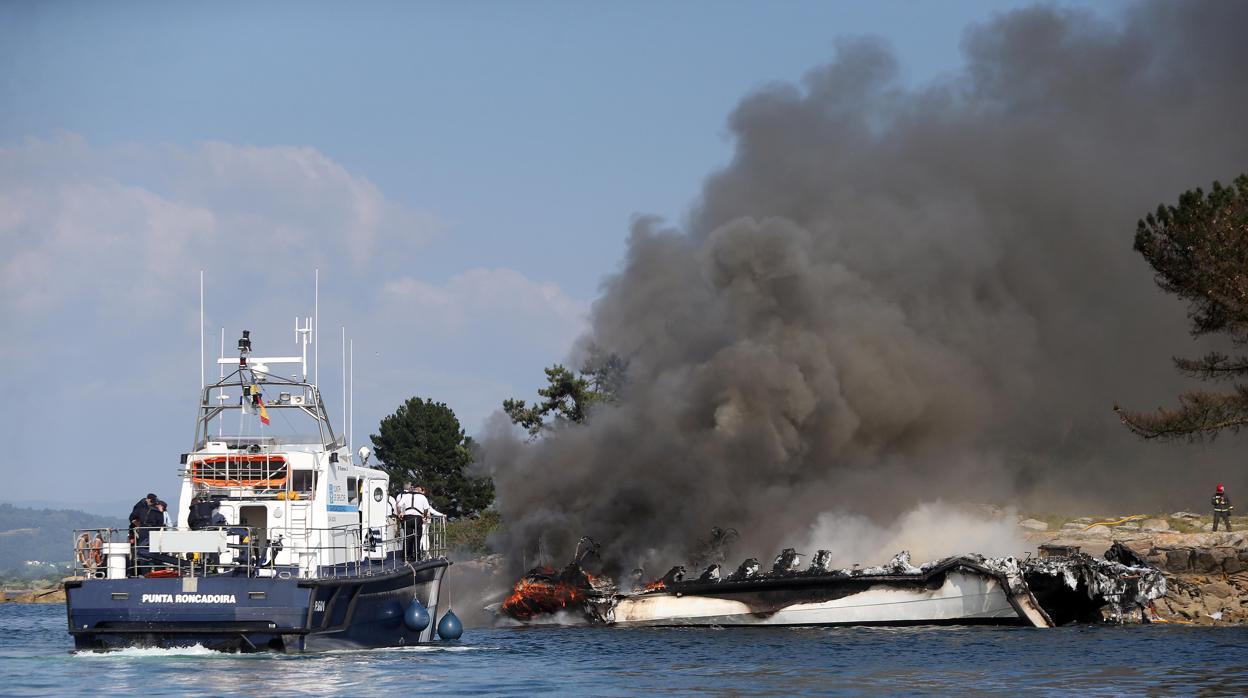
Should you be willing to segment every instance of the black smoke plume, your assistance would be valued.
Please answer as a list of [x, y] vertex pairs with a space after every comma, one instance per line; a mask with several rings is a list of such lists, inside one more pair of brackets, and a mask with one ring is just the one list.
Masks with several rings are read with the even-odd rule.
[[587, 425], [555, 430], [530, 444], [500, 423], [486, 435], [484, 465], [496, 480], [507, 551], [532, 563], [539, 540], [551, 558], [566, 557], [581, 534], [595, 536], [621, 568], [645, 563], [654, 571], [684, 559], [713, 525], [736, 527], [749, 554], [768, 555], [807, 529], [820, 511], [839, 510], [890, 520], [920, 501], [937, 497], [1025, 506], [1199, 507], [1216, 481], [1248, 487], [1248, 478], [1225, 442], [1209, 446], [1141, 444], [1117, 422], [1112, 403], [1147, 406], [1171, 402], [1183, 384], [1170, 369], [1170, 355], [1197, 353], [1180, 304], [1154, 287], [1146, 263], [1131, 250], [1135, 220], [1182, 191], [1248, 170], [1248, 3], [1161, 2], [1133, 5], [1112, 22], [1083, 11], [1044, 6], [1012, 12], [965, 31], [965, 69], [918, 89], [903, 85], [891, 50], [874, 39], [842, 40], [832, 63], [812, 70], [800, 84], [772, 84], [746, 97], [728, 119], [736, 150], [730, 164], [712, 175], [683, 227], [643, 217], [632, 226], [626, 258], [594, 307], [589, 342], [629, 359], [628, 383], [618, 404], [598, 408]]

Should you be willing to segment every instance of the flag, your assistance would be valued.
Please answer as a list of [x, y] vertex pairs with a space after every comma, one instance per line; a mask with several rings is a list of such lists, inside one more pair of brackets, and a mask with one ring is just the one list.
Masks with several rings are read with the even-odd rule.
[[257, 399], [259, 406], [259, 414], [262, 424], [266, 425], [270, 425], [270, 420], [267, 413], [265, 406], [261, 397], [257, 395]]

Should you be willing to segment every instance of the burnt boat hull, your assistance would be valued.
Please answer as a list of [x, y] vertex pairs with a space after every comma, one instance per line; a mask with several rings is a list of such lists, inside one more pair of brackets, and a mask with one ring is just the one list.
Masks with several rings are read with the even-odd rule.
[[1019, 624], [1024, 622], [1002, 582], [992, 576], [963, 571], [949, 571], [933, 584], [900, 583], [888, 581], [861, 583], [847, 582], [817, 586], [776, 585], [752, 589], [747, 586], [715, 589], [659, 592], [621, 598], [614, 608], [614, 624], [621, 626], [805, 626], [860, 625], [986, 624]]
[[[79, 580], [66, 583], [69, 631], [78, 650], [110, 650], [137, 647], [179, 648], [199, 645], [213, 650], [307, 652], [401, 646], [432, 641], [440, 604], [440, 586], [449, 561], [432, 560], [381, 573], [313, 579], [215, 576], [156, 579], [144, 578]], [[430, 609], [430, 625], [418, 632], [404, 624], [404, 613], [414, 598]]]

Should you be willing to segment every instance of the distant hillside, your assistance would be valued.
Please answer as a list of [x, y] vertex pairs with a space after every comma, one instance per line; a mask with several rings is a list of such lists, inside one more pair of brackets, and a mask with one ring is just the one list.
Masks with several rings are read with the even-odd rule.
[[[37, 509], [17, 507], [10, 504], [0, 504], [0, 576], [27, 576], [36, 577], [46, 575], [54, 564], [71, 562], [73, 555], [73, 529], [112, 527], [126, 528], [125, 513], [118, 517], [99, 516], [75, 510]], [[28, 560], [47, 564], [28, 564]]]

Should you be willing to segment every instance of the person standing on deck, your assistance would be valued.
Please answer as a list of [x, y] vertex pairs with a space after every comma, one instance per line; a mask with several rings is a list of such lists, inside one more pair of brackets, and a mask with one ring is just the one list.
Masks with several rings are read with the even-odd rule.
[[1230, 517], [1233, 506], [1228, 498], [1225, 494], [1224, 485], [1218, 484], [1214, 495], [1211, 501], [1213, 509], [1213, 531], [1217, 532], [1219, 520], [1222, 521], [1227, 532], [1231, 531]]
[[423, 551], [424, 523], [428, 516], [440, 514], [434, 510], [423, 490], [411, 482], [405, 484], [404, 491], [397, 496], [395, 502], [395, 516], [400, 520], [403, 533], [405, 555], [408, 559], [421, 560]]

